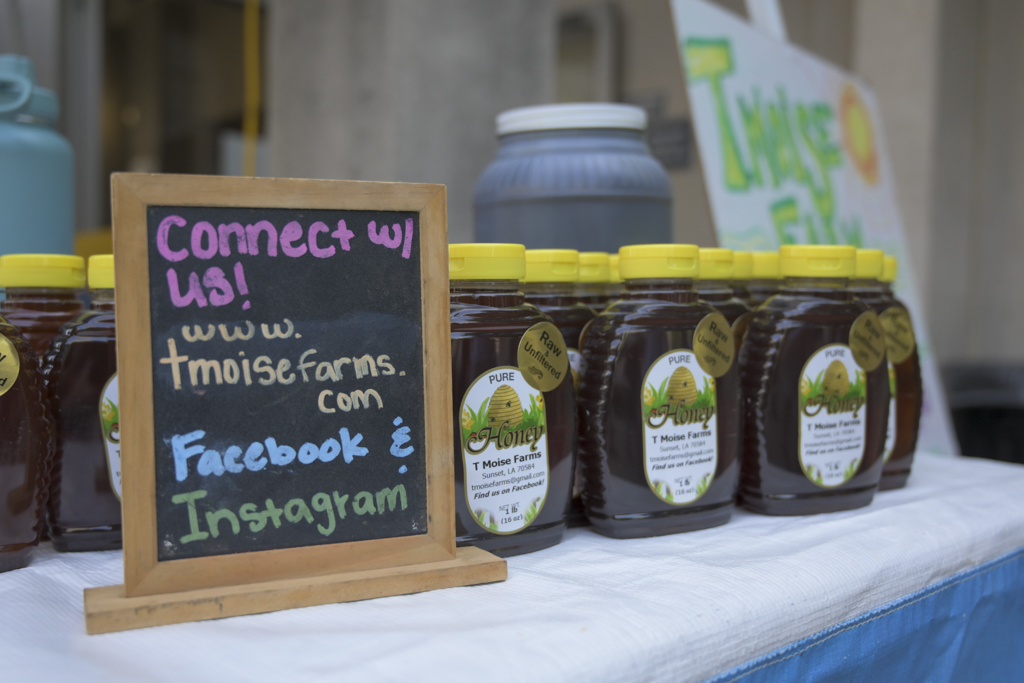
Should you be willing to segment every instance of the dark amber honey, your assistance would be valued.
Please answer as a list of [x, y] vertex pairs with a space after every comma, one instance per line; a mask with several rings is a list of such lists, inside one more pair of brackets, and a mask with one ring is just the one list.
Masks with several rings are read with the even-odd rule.
[[732, 514], [739, 468], [739, 376], [735, 365], [715, 381], [717, 394], [717, 460], [712, 481], [698, 499], [688, 504], [672, 504], [653, 492], [647, 469], [642, 404], [648, 370], [672, 351], [694, 349], [694, 330], [715, 309], [699, 300], [690, 280], [678, 278], [631, 279], [624, 266], [625, 258], [620, 251], [620, 268], [627, 279], [623, 298], [606, 309], [587, 330], [583, 352], [587, 368], [581, 392], [583, 500], [588, 519], [597, 531], [612, 537], [627, 538], [668, 534], [725, 524]]
[[[885, 490], [900, 488], [905, 485], [911, 470], [918, 437], [922, 407], [923, 391], [918, 350], [915, 342], [913, 350], [904, 361], [893, 365], [896, 389], [895, 440], [889, 457], [884, 466], [879, 488]], [[897, 265], [895, 257], [887, 256], [884, 260], [883, 275], [879, 284], [880, 294], [876, 310], [880, 315], [893, 306], [905, 311], [909, 322], [909, 310], [893, 295], [892, 286], [897, 274]]]
[[0, 257], [0, 285], [5, 291], [5, 298], [0, 304], [0, 315], [18, 328], [40, 358], [47, 352], [50, 342], [59, 332], [62, 325], [71, 321], [84, 308], [78, 293], [85, 287], [85, 262], [82, 257], [59, 254], [7, 254]]
[[725, 281], [699, 281], [696, 286], [699, 299], [709, 304], [716, 310], [723, 314], [730, 325], [746, 313], [750, 312], [750, 308], [741, 300], [735, 296], [732, 287]]
[[18, 375], [4, 375], [6, 390], [0, 397], [0, 572], [27, 566], [33, 548], [38, 544], [44, 523], [45, 492], [53, 445], [52, 425], [48, 412], [43, 381], [38, 359], [32, 349], [16, 328], [0, 318], [0, 334], [5, 340], [0, 350], [0, 355], [17, 354], [19, 366]]
[[571, 501], [577, 437], [576, 406], [565, 344], [550, 318], [526, 302], [518, 283], [525, 275], [525, 249], [519, 244], [457, 244], [449, 247], [453, 403], [455, 424], [456, 543], [474, 545], [503, 556], [532, 552], [557, 544], [562, 540]]
[[62, 326], [71, 321], [82, 312], [83, 304], [77, 293], [72, 290], [53, 288], [8, 288], [6, 299], [0, 303], [0, 313], [7, 321], [20, 329], [38, 357], [42, 358], [47, 351], [51, 341], [59, 333]]
[[854, 475], [835, 489], [818, 486], [805, 474], [800, 462], [800, 407], [798, 401], [801, 379], [808, 358], [829, 345], [848, 345], [852, 323], [869, 308], [848, 290], [844, 279], [791, 278], [778, 293], [752, 314], [740, 355], [745, 408], [745, 441], [739, 497], [745, 506], [759, 513], [785, 515], [808, 514], [857, 508], [871, 502], [880, 477], [888, 406], [887, 370], [884, 362], [865, 375], [866, 401], [863, 454]]
[[57, 430], [57, 436], [47, 508], [49, 535], [58, 551], [79, 551], [117, 549], [122, 545], [120, 500], [113, 490], [100, 416], [102, 392], [117, 369], [114, 302], [112, 289], [95, 290], [90, 312], [63, 329], [47, 357], [46, 381]]
[[[591, 309], [577, 300], [572, 283], [529, 283], [524, 282], [521, 286], [528, 303], [535, 306], [552, 320], [562, 334], [567, 346], [579, 352], [579, 340], [584, 327], [596, 316]], [[569, 526], [578, 526], [586, 523], [580, 489], [575, 485], [571, 509], [567, 522]], [[583, 378], [578, 378], [574, 367], [573, 372], [573, 381], [574, 389], [578, 390], [578, 383]]]

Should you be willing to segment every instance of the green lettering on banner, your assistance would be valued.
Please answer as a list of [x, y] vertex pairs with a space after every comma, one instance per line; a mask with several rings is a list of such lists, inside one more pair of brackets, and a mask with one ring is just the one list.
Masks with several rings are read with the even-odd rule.
[[824, 104], [816, 104], [808, 108], [802, 105], [797, 106], [797, 116], [802, 136], [818, 167], [820, 178], [820, 185], [816, 185], [813, 176], [808, 173], [806, 185], [812, 196], [813, 201], [821, 221], [826, 243], [836, 243], [837, 238], [834, 226], [834, 220], [836, 207], [831, 178], [831, 170], [841, 165], [841, 156], [837, 148], [829, 139], [827, 125], [833, 118], [832, 110]]
[[772, 188], [778, 188], [782, 179], [782, 171], [778, 159], [777, 136], [766, 130], [761, 110], [760, 93], [755, 89], [752, 105], [748, 105], [742, 96], [736, 97], [743, 121], [751, 163], [751, 183], [759, 188], [764, 185], [761, 168], [762, 160], [766, 164], [771, 177]]
[[748, 172], [744, 168], [735, 134], [728, 113], [725, 96], [722, 86], [722, 79], [733, 71], [733, 67], [729, 42], [724, 39], [702, 39], [690, 38], [685, 43], [687, 71], [689, 78], [694, 81], [707, 80], [711, 89], [718, 123], [724, 162], [725, 180], [726, 187], [732, 190], [746, 190], [749, 186]]
[[794, 244], [795, 238], [785, 229], [789, 226], [799, 224], [799, 213], [796, 201], [793, 197], [786, 197], [777, 201], [771, 205], [770, 210], [773, 225], [776, 232], [776, 236], [780, 244]]
[[[725, 189], [736, 192], [765, 187], [780, 188], [788, 179], [805, 188], [810, 195], [813, 211], [801, 211], [795, 197], [774, 200], [768, 207], [777, 240], [782, 244], [799, 242], [835, 244], [841, 240], [858, 246], [861, 242], [861, 230], [858, 218], [842, 223], [837, 218], [837, 202], [831, 172], [843, 166], [843, 153], [829, 131], [836, 118], [832, 107], [822, 102], [790, 105], [785, 88], [778, 87], [774, 99], [764, 100], [756, 86], [748, 97], [735, 95], [744, 145], [737, 137], [725, 87], [725, 78], [735, 72], [730, 42], [726, 39], [690, 38], [685, 41], [685, 61], [691, 82], [706, 81], [711, 91], [713, 108], [720, 141]], [[803, 238], [792, 230], [800, 228], [804, 230]], [[744, 158], [749, 159], [749, 169], [745, 164]]]

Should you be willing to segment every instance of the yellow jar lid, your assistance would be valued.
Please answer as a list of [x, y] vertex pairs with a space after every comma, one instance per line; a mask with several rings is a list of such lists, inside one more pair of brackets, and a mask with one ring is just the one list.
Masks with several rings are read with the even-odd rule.
[[56, 254], [9, 254], [0, 257], [0, 287], [46, 287], [80, 289], [85, 287], [85, 259], [79, 256]]
[[780, 272], [783, 277], [842, 278], [852, 278], [856, 271], [856, 248], [852, 246], [838, 245], [783, 245], [779, 251]]
[[739, 280], [743, 281], [748, 280], [752, 277], [753, 259], [751, 252], [745, 251], [733, 251], [733, 280]]
[[733, 260], [734, 256], [732, 250], [720, 248], [699, 248], [699, 273], [698, 278], [702, 280], [731, 280], [733, 276]]
[[609, 281], [613, 283], [621, 283], [623, 281], [619, 272], [619, 256], [616, 254], [609, 254]]
[[781, 275], [779, 269], [779, 256], [778, 252], [772, 251], [759, 251], [755, 252], [751, 252], [751, 279], [780, 279]]
[[619, 251], [620, 260], [619, 265], [620, 274], [624, 280], [648, 278], [678, 278], [695, 279], [699, 272], [699, 249], [696, 245], [670, 244], [649, 244], [622, 247]]
[[522, 280], [526, 273], [525, 260], [525, 247], [520, 244], [492, 243], [464, 243], [449, 245], [449, 280]]
[[609, 260], [609, 255], [605, 252], [579, 252], [580, 275], [579, 280], [582, 283], [607, 283], [610, 277]]
[[88, 262], [88, 281], [90, 289], [112, 289], [114, 286], [114, 259], [112, 254], [103, 254], [89, 257]]
[[883, 270], [883, 266], [884, 252], [879, 249], [857, 249], [856, 258], [855, 279], [865, 279], [876, 280], [881, 277]]
[[880, 281], [890, 283], [895, 281], [897, 277], [898, 267], [898, 263], [896, 257], [887, 255], [883, 259], [883, 265], [882, 272], [879, 278]]
[[529, 283], [562, 282], [576, 282], [579, 278], [579, 254], [577, 250], [561, 249], [538, 249], [525, 251], [526, 271], [523, 281]]

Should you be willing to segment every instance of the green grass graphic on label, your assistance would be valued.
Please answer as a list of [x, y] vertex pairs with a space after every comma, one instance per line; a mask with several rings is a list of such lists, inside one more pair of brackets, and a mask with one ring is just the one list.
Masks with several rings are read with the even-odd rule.
[[712, 473], [706, 473], [697, 486], [697, 498], [700, 498], [707, 490], [710, 484], [711, 480]]
[[491, 398], [487, 396], [481, 404], [478, 411], [474, 411], [468, 406], [464, 406], [461, 420], [462, 428], [462, 438], [464, 443], [470, 436], [474, 435], [482, 429], [487, 426], [487, 408]]
[[109, 440], [110, 435], [119, 422], [119, 411], [118, 406], [113, 403], [108, 399], [104, 399], [100, 412], [101, 422], [104, 440]]
[[537, 516], [543, 506], [544, 499], [538, 497], [529, 507], [525, 513], [525, 525], [529, 525]]
[[801, 410], [813, 399], [824, 396], [841, 400], [852, 399], [866, 399], [866, 380], [863, 370], [858, 370], [852, 383], [847, 378], [845, 382], [834, 383], [829, 385], [826, 379], [827, 370], [821, 370], [813, 381], [808, 374], [801, 379], [800, 386], [799, 406]]
[[543, 395], [539, 393], [535, 395], [530, 393], [530, 407], [523, 412], [523, 418], [519, 425], [511, 427], [510, 431], [527, 429], [529, 428], [543, 426], [545, 422], [545, 416], [543, 406]]
[[813, 466], [809, 465], [805, 465], [804, 468], [805, 475], [815, 483], [821, 486], [825, 485], [821, 471]]
[[[461, 418], [461, 432], [463, 444], [467, 442], [470, 437], [476, 436], [481, 430], [489, 426], [488, 419], [488, 408], [492, 397], [487, 397], [481, 404], [478, 410], [474, 411], [470, 406], [464, 406]], [[529, 408], [523, 411], [521, 421], [508, 427], [506, 431], [518, 431], [545, 425], [544, 399], [542, 393], [529, 395], [530, 403]]]
[[858, 458], [849, 465], [844, 472], [844, 481], [847, 481], [853, 477], [856, 473], [860, 463], [860, 459]]
[[662, 481], [653, 482], [656, 494], [665, 501], [670, 503], [674, 501], [670, 486], [666, 483]]
[[493, 532], [498, 532], [498, 526], [495, 518], [492, 513], [482, 510], [475, 510], [474, 514], [479, 523], [485, 528], [486, 528]]
[[[665, 378], [656, 390], [651, 382], [645, 386], [643, 394], [643, 416], [645, 420], [652, 411], [668, 406], [670, 411], [674, 411], [677, 406], [672, 404], [669, 394], [669, 378]], [[691, 402], [686, 404], [686, 409], [695, 409], [716, 406], [716, 389], [713, 378], [704, 377], [703, 382], [704, 386], [701, 390], [696, 392], [695, 397]]]

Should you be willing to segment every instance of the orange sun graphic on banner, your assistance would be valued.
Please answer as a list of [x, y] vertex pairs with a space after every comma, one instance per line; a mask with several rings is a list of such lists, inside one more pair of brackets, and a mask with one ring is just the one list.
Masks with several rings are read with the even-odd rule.
[[840, 117], [843, 145], [862, 179], [869, 185], [876, 185], [879, 179], [879, 160], [874, 131], [870, 114], [854, 85], [848, 83], [843, 88], [840, 100]]

